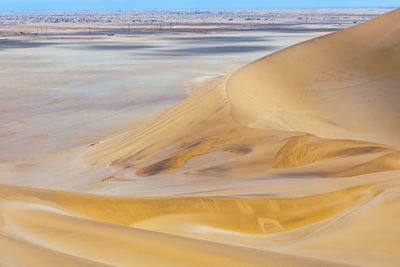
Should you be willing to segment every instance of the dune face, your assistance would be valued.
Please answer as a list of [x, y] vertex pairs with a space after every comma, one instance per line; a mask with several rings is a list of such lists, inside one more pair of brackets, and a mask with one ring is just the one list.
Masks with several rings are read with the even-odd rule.
[[149, 176], [170, 171], [209, 176], [242, 175], [246, 173], [262, 173], [270, 169], [299, 167], [334, 159], [340, 167], [333, 172], [325, 170], [324, 176], [350, 176], [386, 170], [396, 170], [399, 166], [398, 134], [400, 118], [399, 92], [400, 76], [400, 42], [399, 9], [360, 25], [296, 45], [251, 63], [225, 78], [196, 93], [132, 133], [101, 143], [85, 156], [90, 164], [106, 162], [117, 168], [134, 169], [139, 176]]
[[400, 40], [399, 9], [359, 25], [297, 45], [256, 61], [243, 68], [230, 78], [227, 90], [232, 103], [232, 116], [240, 123], [253, 128], [305, 132], [328, 138], [339, 138], [364, 140], [396, 145], [400, 143], [398, 133], [400, 125], [399, 87], [400, 81]]
[[[69, 183], [83, 183], [80, 177], [68, 181], [53, 179], [51, 185], [68, 188], [72, 192], [5, 185], [0, 186], [0, 252], [0, 261], [6, 266], [41, 266], [48, 262], [62, 266], [283, 266], [399, 266], [400, 259], [400, 8], [359, 25], [293, 46], [255, 61], [197, 91], [181, 102], [134, 129], [81, 148], [78, 153], [82, 176], [87, 181], [82, 190], [73, 190]], [[34, 259], [20, 258], [22, 253]]]

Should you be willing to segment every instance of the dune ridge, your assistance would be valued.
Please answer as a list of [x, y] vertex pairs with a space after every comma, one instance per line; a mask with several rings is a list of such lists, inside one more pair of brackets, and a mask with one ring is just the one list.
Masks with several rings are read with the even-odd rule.
[[[152, 175], [182, 166], [192, 159], [218, 153], [228, 161], [232, 159], [237, 163], [246, 162], [246, 172], [252, 169], [249, 165], [257, 165], [255, 172], [264, 171], [270, 167], [296, 167], [334, 158], [351, 158], [351, 168], [341, 170], [342, 176], [350, 172], [354, 175], [373, 172], [362, 166], [366, 159], [358, 159], [357, 155], [368, 154], [379, 167], [380, 171], [398, 169], [398, 127], [400, 118], [398, 86], [400, 82], [399, 45], [400, 40], [399, 9], [393, 11], [356, 26], [293, 46], [251, 63], [230, 75], [201, 90], [135, 131], [100, 144], [87, 154], [89, 164], [100, 161], [109, 162], [111, 166], [127, 168], [134, 167], [141, 176]], [[213, 168], [221, 170], [221, 166], [206, 166], [207, 162], [196, 173], [209, 175]], [[358, 71], [360, 75], [342, 75], [350, 70]], [[363, 77], [374, 83], [355, 83]], [[374, 62], [377, 54], [385, 58]], [[342, 82], [347, 87], [334, 87]], [[260, 157], [264, 157], [265, 162], [260, 162]], [[353, 166], [359, 166], [358, 173]]]
[[307, 132], [321, 137], [362, 140], [399, 145], [398, 130], [400, 118], [398, 86], [400, 82], [400, 53], [399, 40], [400, 33], [399, 16], [400, 10], [397, 9], [361, 24], [290, 47], [249, 64], [230, 77], [227, 88], [232, 105], [232, 115], [240, 124], [256, 128]]
[[[397, 266], [400, 261], [400, 215], [400, 146], [400, 8], [361, 24], [290, 47], [251, 63], [195, 92], [186, 99], [134, 129], [87, 146], [79, 159], [86, 164], [88, 172], [108, 170], [110, 175], [93, 178], [86, 188], [100, 188], [105, 192], [130, 192], [123, 195], [94, 194], [0, 185], [0, 244], [8, 249], [0, 252], [0, 259], [8, 266], [21, 265], [40, 266], [45, 262], [54, 262], [61, 265], [116, 266], [149, 265], [200, 266], [342, 266], [351, 265], [374, 266]], [[35, 261], [27, 262], [17, 256], [21, 252], [38, 256]], [[136, 188], [144, 185], [153, 195], [148, 195]]]
[[[142, 221], [147, 218], [159, 217], [163, 214], [179, 214], [182, 209], [187, 209], [195, 214], [201, 214], [205, 217], [210, 212], [220, 217], [220, 223], [224, 225], [230, 221], [237, 226], [247, 220], [238, 223], [235, 219], [240, 215], [250, 215], [240, 205], [259, 206], [264, 201], [259, 199], [238, 199], [196, 198], [143, 199], [124, 197], [108, 197], [78, 193], [8, 186], [2, 185], [0, 189], [1, 220], [3, 226], [6, 225], [7, 235], [1, 236], [0, 241], [4, 244], [16, 243], [6, 249], [11, 253], [17, 253], [14, 258], [4, 260], [12, 265], [22, 261], [17, 256], [21, 250], [31, 253], [39, 253], [28, 247], [35, 245], [43, 250], [50, 250], [42, 260], [53, 261], [53, 256], [62, 266], [74, 263], [97, 266], [102, 265], [130, 266], [134, 263], [139, 264], [163, 265], [168, 264], [187, 266], [192, 264], [207, 266], [241, 264], [248, 266], [257, 266], [267, 258], [267, 266], [292, 266], [296, 264], [300, 266], [337, 266], [333, 262], [317, 260], [296, 256], [285, 255], [280, 253], [245, 248], [185, 238], [137, 229], [134, 225], [135, 221]], [[270, 202], [276, 201], [285, 207], [292, 208], [286, 202], [291, 200], [277, 200]], [[218, 213], [225, 208], [232, 213], [231, 217]], [[254, 231], [254, 225], [246, 225], [247, 230]], [[40, 263], [31, 262], [31, 266], [41, 266]], [[322, 216], [314, 211], [317, 217]], [[236, 208], [231, 209], [232, 203]], [[250, 219], [249, 224], [254, 223]], [[65, 236], [65, 232], [71, 233]], [[182, 254], [182, 250], [188, 251]]]

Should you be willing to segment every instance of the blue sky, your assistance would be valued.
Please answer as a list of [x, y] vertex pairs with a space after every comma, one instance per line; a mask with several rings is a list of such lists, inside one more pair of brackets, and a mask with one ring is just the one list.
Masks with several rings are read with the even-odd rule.
[[40, 11], [69, 10], [123, 10], [146, 9], [179, 9], [224, 8], [307, 8], [330, 7], [400, 7], [400, 0], [191, 0], [100, 0], [0, 0], [0, 11]]

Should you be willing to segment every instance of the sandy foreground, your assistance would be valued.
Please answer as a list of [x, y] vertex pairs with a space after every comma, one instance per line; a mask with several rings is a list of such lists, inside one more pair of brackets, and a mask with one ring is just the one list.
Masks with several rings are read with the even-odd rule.
[[[105, 40], [97, 56], [102, 56], [123, 70], [110, 76], [112, 65], [104, 65], [100, 74], [89, 64], [81, 69], [91, 79], [81, 79], [75, 69], [63, 69], [79, 57], [90, 58], [79, 51], [64, 53], [58, 62], [44, 61], [39, 63], [54, 66], [54, 78], [45, 85], [56, 92], [52, 95], [38, 84], [43, 73], [38, 71], [21, 79], [19, 87], [3, 92], [2, 105], [8, 103], [0, 115], [3, 121], [2, 144], [0, 191], [0, 266], [312, 266], [400, 266], [400, 8], [363, 23], [280, 50], [276, 42], [270, 54], [237, 69], [244, 59], [238, 56], [222, 66], [214, 60], [221, 51], [209, 44], [206, 50], [190, 47], [161, 48], [153, 59], [158, 69], [150, 68], [138, 57], [133, 70], [126, 55], [117, 58], [102, 51], [126, 49], [130, 41], [116, 47]], [[161, 57], [177, 57], [184, 52], [184, 58], [203, 53], [208, 54], [215, 53], [201, 68], [214, 70], [206, 76], [194, 77], [189, 64], [197, 65], [195, 59], [186, 66], [186, 93], [167, 86], [184, 77], [163, 74], [163, 70], [183, 65], [178, 59], [174, 64], [157, 63]], [[3, 57], [10, 70], [2, 78], [12, 80], [19, 66], [35, 69], [20, 51]], [[122, 87], [132, 74], [153, 77], [152, 83], [135, 82], [142, 98], [136, 97]], [[121, 80], [119, 92], [108, 91], [107, 79]], [[161, 90], [149, 91], [146, 86], [170, 88], [164, 97], [156, 98]], [[50, 43], [37, 50], [39, 54], [57, 53]], [[40, 109], [23, 104], [40, 97]], [[91, 93], [93, 81], [99, 81], [96, 94]], [[152, 41], [144, 37], [138, 47]], [[163, 42], [172, 42], [176, 36], [170, 36]], [[16, 57], [25, 63], [17, 66]], [[76, 77], [80, 82], [65, 82]], [[70, 47], [70, 42], [56, 45]], [[178, 101], [176, 105], [166, 108], [169, 104]], [[143, 119], [142, 114], [154, 114]], [[91, 51], [97, 49], [89, 42]], [[315, 36], [301, 36], [305, 40]], [[297, 43], [292, 38], [287, 44]], [[79, 85], [80, 92], [72, 91]]]

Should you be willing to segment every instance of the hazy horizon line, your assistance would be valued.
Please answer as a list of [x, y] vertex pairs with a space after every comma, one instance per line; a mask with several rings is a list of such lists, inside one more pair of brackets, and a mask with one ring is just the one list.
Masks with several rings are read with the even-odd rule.
[[350, 7], [337, 7], [334, 6], [330, 7], [274, 7], [266, 8], [268, 7], [256, 8], [174, 8], [176, 9], [170, 8], [148, 8], [126, 9], [75, 9], [77, 10], [72, 9], [70, 10], [66, 9], [62, 10], [63, 9], [57, 10], [58, 9], [50, 10], [0, 10], [0, 13], [22, 13], [45, 12], [43, 13], [50, 12], [99, 12], [103, 11], [116, 12], [144, 11], [177, 11], [200, 10], [295, 10], [293, 9], [302, 10], [325, 9], [394, 9], [399, 8], [394, 6], [388, 6], [364, 7], [360, 6]]

